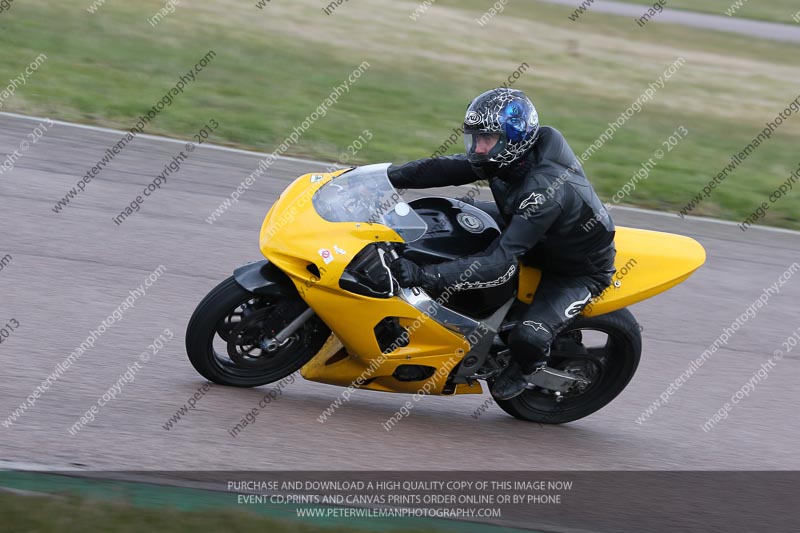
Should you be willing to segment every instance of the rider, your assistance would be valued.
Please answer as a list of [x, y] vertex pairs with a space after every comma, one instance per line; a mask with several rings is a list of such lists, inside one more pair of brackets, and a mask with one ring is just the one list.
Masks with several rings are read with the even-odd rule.
[[[537, 368], [547, 365], [551, 344], [556, 336], [596, 296], [609, 286], [615, 269], [614, 224], [586, 177], [575, 155], [560, 132], [553, 128], [539, 125], [538, 114], [533, 104], [522, 91], [498, 87], [473, 99], [466, 112], [463, 126], [466, 154], [418, 160], [389, 168], [389, 178], [396, 188], [425, 188], [467, 184], [479, 180], [488, 180], [504, 228], [500, 236], [481, 254], [438, 264], [421, 266], [405, 258], [397, 259], [391, 267], [402, 287], [420, 286], [432, 291], [477, 289], [515, 283], [519, 260], [542, 269], [542, 277], [534, 298], [510, 336], [511, 362], [490, 386], [493, 396], [502, 400], [513, 398], [525, 390], [531, 375]], [[476, 259], [481, 266], [477, 269], [468, 268]]]

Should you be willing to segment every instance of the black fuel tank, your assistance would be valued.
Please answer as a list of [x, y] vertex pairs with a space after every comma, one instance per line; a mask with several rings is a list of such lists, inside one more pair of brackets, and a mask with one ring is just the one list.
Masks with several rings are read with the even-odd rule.
[[[410, 202], [411, 207], [426, 222], [428, 229], [423, 237], [406, 245], [404, 256], [420, 264], [435, 264], [471, 255], [479, 255], [485, 252], [501, 233], [497, 221], [490, 215], [477, 207], [459, 200], [441, 197], [424, 197]], [[517, 285], [515, 276], [514, 280], [499, 287], [476, 289], [452, 293], [445, 305], [450, 308], [471, 316], [478, 317], [487, 316], [512, 297]], [[440, 295], [430, 295], [435, 298]]]

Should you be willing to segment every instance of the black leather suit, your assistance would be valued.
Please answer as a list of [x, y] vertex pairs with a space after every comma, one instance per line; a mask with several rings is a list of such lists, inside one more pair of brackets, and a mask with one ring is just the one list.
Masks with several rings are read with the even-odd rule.
[[[502, 233], [485, 253], [423, 268], [428, 272], [439, 275], [442, 286], [453, 286], [453, 290], [467, 290], [516, 282], [520, 261], [541, 268], [543, 275], [533, 301], [524, 314], [524, 318], [510, 336], [512, 351], [525, 372], [546, 359], [553, 339], [591, 300], [608, 286], [615, 271], [614, 224], [585, 175], [573, 152], [560, 132], [551, 127], [541, 127], [537, 142], [520, 160], [499, 170], [497, 175], [487, 178], [504, 227]], [[425, 188], [467, 184], [484, 178], [463, 155], [413, 161], [403, 165], [389, 167], [389, 177], [396, 188]], [[460, 280], [461, 276], [476, 259], [481, 266], [466, 280]]]

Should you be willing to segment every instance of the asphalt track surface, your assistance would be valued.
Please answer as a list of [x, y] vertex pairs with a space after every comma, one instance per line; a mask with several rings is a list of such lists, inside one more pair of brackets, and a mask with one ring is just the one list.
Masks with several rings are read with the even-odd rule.
[[[800, 27], [791, 20], [792, 13], [786, 13], [786, 23], [778, 23], [726, 16], [723, 12], [717, 15], [689, 11], [678, 9], [665, 8], [647, 21], [645, 25], [666, 23], [746, 35], [764, 39], [788, 42], [800, 42]], [[629, 17], [639, 19], [651, 9], [652, 5], [644, 5], [632, 4], [607, 0], [598, 0], [588, 7], [581, 17], [592, 11]], [[542, 0], [546, 2], [577, 8], [581, 4], [581, 0]]]
[[[13, 256], [0, 272], [0, 323], [15, 319], [20, 325], [0, 346], [4, 377], [0, 405], [0, 421], [4, 421], [47, 376], [161, 264], [165, 274], [94, 345], [10, 427], [0, 426], [0, 461], [97, 470], [469, 470], [485, 470], [798, 470], [797, 384], [800, 348], [795, 348], [709, 433], [700, 427], [738, 391], [799, 326], [800, 275], [796, 274], [646, 422], [638, 424], [635, 419], [792, 264], [800, 260], [800, 233], [756, 228], [744, 233], [733, 224], [623, 208], [612, 210], [616, 224], [688, 235], [700, 241], [709, 253], [707, 263], [684, 284], [630, 308], [644, 328], [644, 350], [638, 372], [626, 390], [606, 408], [583, 420], [560, 426], [542, 426], [515, 420], [493, 405], [476, 420], [472, 415], [489, 396], [425, 397], [389, 432], [381, 426], [410, 396], [359, 391], [324, 424], [317, 418], [343, 389], [297, 379], [235, 438], [228, 433], [270, 389], [211, 388], [192, 410], [168, 431], [163, 425], [205, 382], [189, 364], [182, 345], [186, 324], [197, 302], [238, 265], [259, 259], [258, 233], [264, 214], [287, 183], [300, 174], [322, 170], [327, 164], [281, 158], [213, 225], [205, 220], [256, 166], [263, 155], [203, 146], [120, 227], [111, 220], [184, 148], [184, 142], [138, 137], [60, 214], [51, 208], [122, 135], [116, 132], [56, 124], [0, 178], [0, 256]], [[166, 327], [175, 335], [97, 415], [95, 420], [73, 436], [67, 430], [103, 395]], [[12, 153], [39, 121], [0, 113], [0, 154]]]

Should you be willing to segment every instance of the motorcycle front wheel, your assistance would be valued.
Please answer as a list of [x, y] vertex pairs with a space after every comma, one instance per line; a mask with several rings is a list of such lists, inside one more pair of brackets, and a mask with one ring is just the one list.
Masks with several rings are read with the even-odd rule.
[[307, 363], [320, 349], [332, 332], [316, 314], [312, 316], [280, 346], [269, 351], [264, 341], [273, 337], [308, 308], [294, 288], [289, 288], [281, 295], [264, 295], [251, 293], [230, 277], [213, 289], [199, 304], [189, 322], [185, 339], [187, 354], [192, 365], [203, 377], [217, 384], [241, 387], [252, 387], [273, 383], [290, 375]]

